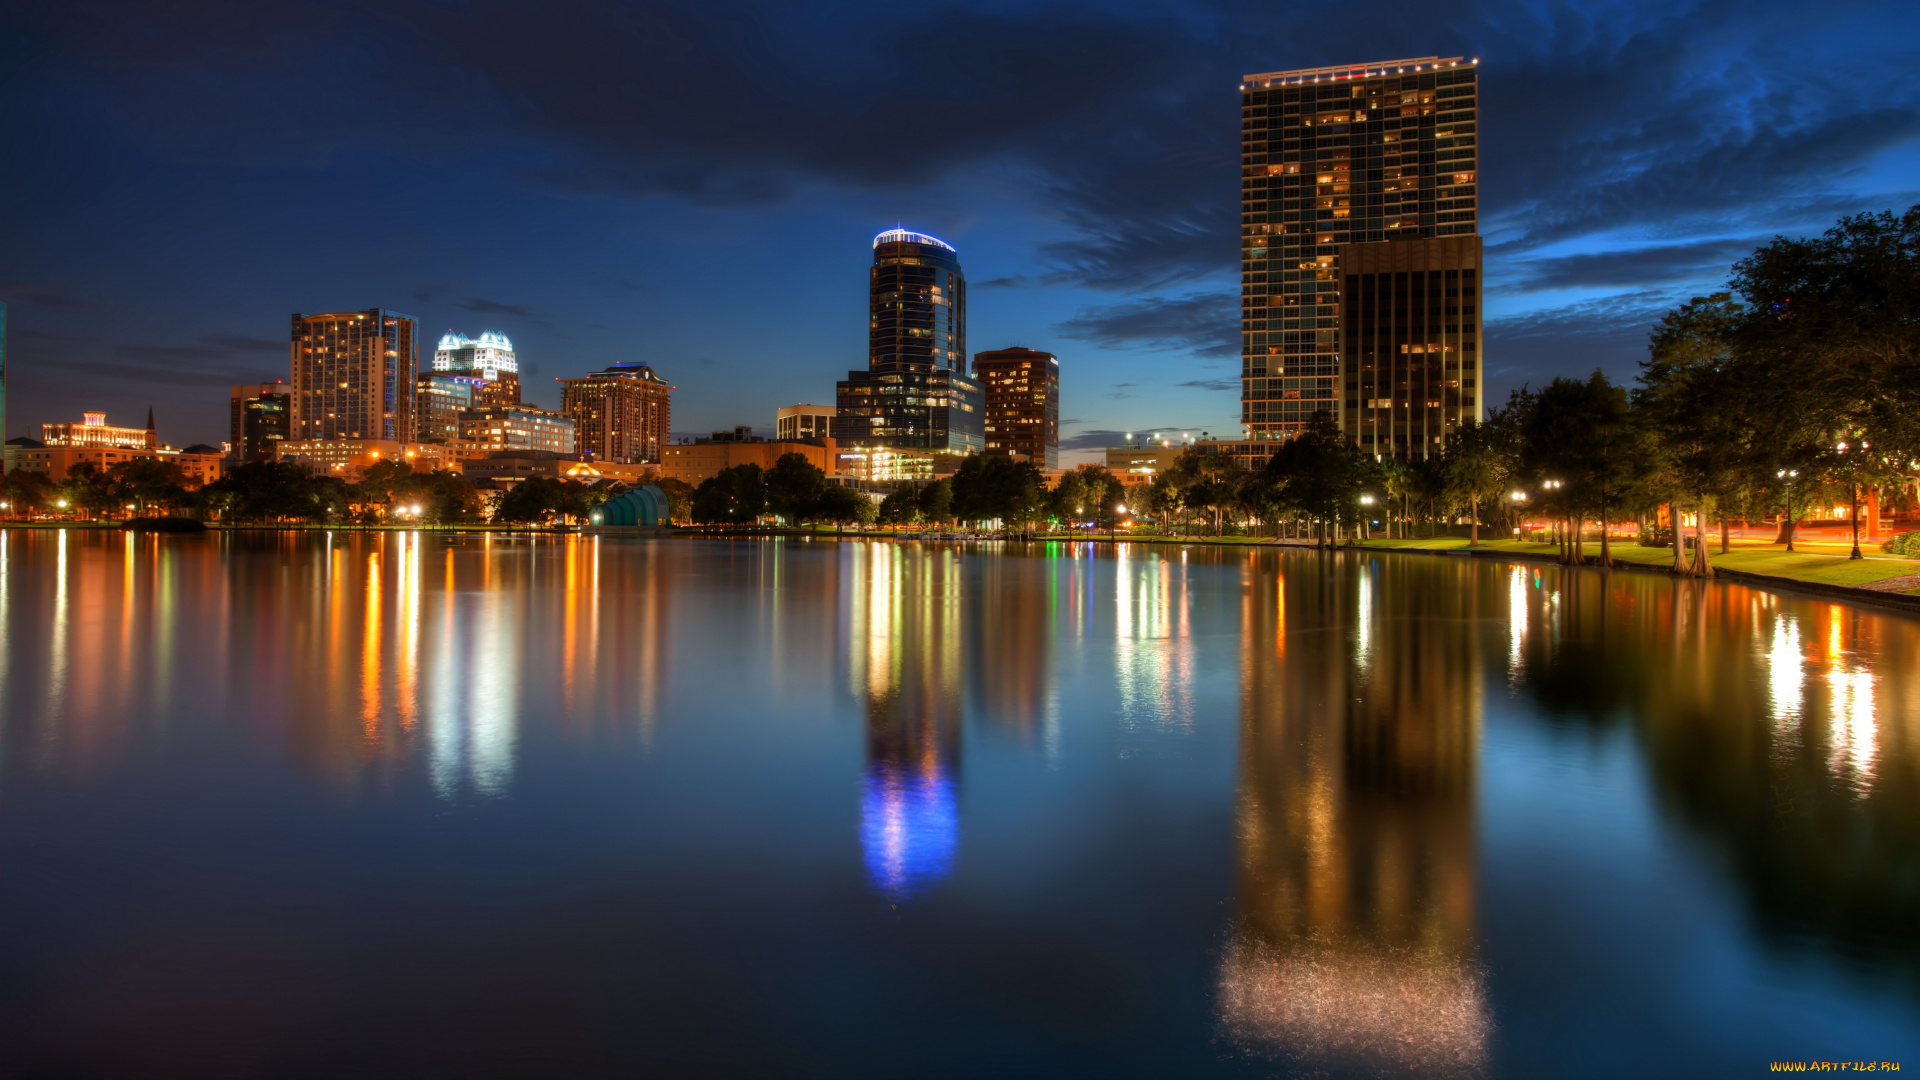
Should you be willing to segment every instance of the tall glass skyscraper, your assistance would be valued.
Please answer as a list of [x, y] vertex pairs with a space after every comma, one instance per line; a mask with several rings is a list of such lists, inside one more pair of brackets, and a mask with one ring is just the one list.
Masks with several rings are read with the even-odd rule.
[[1477, 60], [1427, 57], [1250, 75], [1243, 77], [1242, 422], [1254, 440], [1286, 438], [1324, 410], [1364, 449], [1379, 456], [1415, 460], [1440, 453], [1450, 430], [1482, 416], [1481, 241], [1477, 233]]
[[833, 436], [844, 445], [972, 454], [984, 448], [984, 401], [981, 385], [966, 374], [965, 315], [965, 281], [954, 247], [928, 235], [897, 229], [883, 232], [874, 237], [870, 285], [869, 370], [849, 372], [848, 379], [837, 383]]

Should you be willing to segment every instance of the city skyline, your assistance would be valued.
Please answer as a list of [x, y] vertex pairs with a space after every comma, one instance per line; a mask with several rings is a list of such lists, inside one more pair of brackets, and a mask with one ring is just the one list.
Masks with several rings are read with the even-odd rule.
[[[1022, 344], [1070, 357], [1078, 375], [1062, 390], [1063, 461], [1080, 461], [1127, 430], [1237, 431], [1235, 207], [1230, 169], [1239, 74], [1383, 55], [1479, 56], [1489, 125], [1481, 231], [1488, 243], [1484, 402], [1496, 404], [1516, 385], [1602, 367], [1629, 378], [1653, 312], [1717, 284], [1731, 258], [1774, 233], [1814, 232], [1840, 213], [1913, 203], [1914, 91], [1887, 80], [1914, 14], [1891, 4], [1850, 9], [1810, 31], [1782, 4], [1744, 12], [1622, 8], [1591, 24], [1569, 14], [1465, 12], [1335, 33], [1309, 50], [1287, 44], [1291, 13], [1118, 6], [1099, 15], [1035, 11], [900, 16], [871, 31], [884, 39], [938, 41], [917, 62], [958, 74], [935, 92], [957, 124], [924, 154], [894, 155], [879, 133], [905, 121], [876, 89], [891, 68], [846, 80], [837, 48], [771, 53], [696, 10], [680, 15], [697, 59], [667, 57], [636, 39], [619, 71], [585, 70], [610, 89], [600, 104], [534, 85], [515, 115], [495, 95], [576, 57], [590, 26], [573, 15], [547, 21], [538, 35], [499, 14], [425, 22], [374, 43], [390, 70], [414, 64], [485, 92], [453, 98], [410, 82], [328, 97], [296, 88], [260, 94], [291, 49], [331, 73], [355, 54], [338, 20], [262, 12], [243, 25], [217, 27], [163, 13], [134, 33], [67, 8], [9, 12], [4, 56], [18, 81], [8, 138], [39, 148], [0, 178], [10, 249], [0, 259], [0, 299], [10, 304], [11, 437], [92, 407], [125, 416], [154, 404], [181, 443], [218, 438], [222, 387], [282, 377], [275, 345], [284, 311], [394, 304], [430, 327], [494, 328], [519, 344], [533, 402], [558, 407], [554, 378], [641, 359], [681, 387], [683, 435], [762, 419], [782, 403], [823, 399], [820, 374], [859, 366], [861, 298], [841, 288], [867, 257], [859, 238], [898, 219], [968, 251], [974, 348]], [[792, 283], [734, 311], [731, 288], [743, 250], [777, 251]], [[711, 113], [778, 96], [749, 121], [763, 150], [748, 158], [703, 136]], [[520, 68], [484, 72], [434, 46], [435, 31], [469, 42], [461, 57], [512, 53]], [[392, 113], [394, 134], [368, 157], [344, 152], [373, 112]], [[680, 122], [642, 105], [668, 85], [687, 112]], [[297, 260], [279, 256], [289, 219], [311, 237]], [[1047, 79], [1001, 78], [1044, 57]], [[1123, 127], [1137, 137], [1094, 141], [1085, 132]], [[749, 15], [775, 31], [784, 15]]]

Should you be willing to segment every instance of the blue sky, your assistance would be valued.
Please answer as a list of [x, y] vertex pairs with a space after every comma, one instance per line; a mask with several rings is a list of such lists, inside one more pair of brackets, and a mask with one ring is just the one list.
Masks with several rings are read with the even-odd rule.
[[1483, 233], [1487, 239], [1489, 400], [1521, 384], [1599, 368], [1630, 379], [1658, 313], [1724, 281], [1729, 263], [1773, 235], [1819, 232], [1840, 215], [1920, 203], [1920, 85], [1910, 74], [1920, 9], [1905, 3], [1380, 3], [1351, 18], [1318, 5], [1264, 3], [816, 5], [408, 0], [335, 4], [0, 2], [0, 298], [10, 305], [8, 436], [97, 407], [130, 422], [154, 406], [163, 438], [177, 445], [224, 438], [228, 383], [284, 376], [290, 313], [385, 306], [418, 316], [429, 344], [445, 329], [505, 331], [517, 343], [530, 399], [557, 405], [554, 377], [641, 358], [675, 384], [674, 430], [687, 435], [746, 422], [767, 429], [779, 404], [831, 401], [834, 381], [865, 361], [865, 274], [872, 233], [902, 222], [955, 243], [969, 278], [969, 350], [1025, 345], [1061, 355], [1067, 460], [1134, 430], [1237, 432], [1238, 77], [1247, 72], [1432, 54], [1481, 59]]

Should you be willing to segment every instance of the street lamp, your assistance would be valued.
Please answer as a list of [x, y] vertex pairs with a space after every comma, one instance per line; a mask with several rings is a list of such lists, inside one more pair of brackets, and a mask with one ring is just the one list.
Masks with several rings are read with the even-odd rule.
[[1776, 476], [1785, 481], [1786, 489], [1786, 517], [1785, 524], [1786, 546], [1785, 550], [1789, 552], [1794, 551], [1793, 542], [1793, 524], [1791, 495], [1793, 479], [1797, 476], [1797, 470], [1778, 470]]
[[[1370, 511], [1363, 512], [1362, 522], [1363, 526], [1363, 540], [1370, 539]], [[1363, 507], [1371, 507], [1375, 501], [1374, 497], [1370, 494], [1362, 494], [1358, 500]]]
[[[1862, 559], [1862, 555], [1859, 543], [1858, 497], [1856, 455], [1855, 459], [1849, 459], [1850, 521], [1852, 536], [1852, 548], [1849, 559]], [[1848, 445], [1844, 440], [1837, 444], [1838, 451], [1843, 455], [1848, 451]], [[1860, 449], [1863, 453], [1870, 445], [1863, 440], [1860, 444]]]

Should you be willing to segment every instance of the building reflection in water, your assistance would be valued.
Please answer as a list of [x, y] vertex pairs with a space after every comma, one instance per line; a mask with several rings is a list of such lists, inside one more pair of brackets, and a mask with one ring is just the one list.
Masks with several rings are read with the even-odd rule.
[[[1487, 1059], [1490, 1009], [1475, 951], [1475, 768], [1481, 708], [1479, 641], [1471, 630], [1476, 596], [1423, 579], [1452, 568], [1413, 559], [1355, 561], [1347, 556], [1262, 554], [1248, 558], [1242, 573], [1242, 706], [1238, 808], [1238, 919], [1220, 966], [1219, 1005], [1224, 1029], [1235, 1042], [1311, 1069], [1346, 1068], [1439, 1075], [1476, 1072]], [[1396, 618], [1380, 619], [1374, 607], [1393, 596]]]
[[1184, 550], [1174, 558], [1156, 551], [1136, 552], [1127, 544], [1114, 548], [1116, 676], [1121, 698], [1121, 721], [1124, 729], [1182, 733], [1191, 729], [1193, 714], [1193, 650], [1188, 569]]
[[841, 546], [847, 562], [850, 690], [865, 707], [867, 758], [862, 783], [861, 840], [870, 881], [882, 896], [895, 904], [914, 897], [949, 874], [959, 839], [957, 784], [962, 713], [961, 560], [954, 548], [858, 542]]

